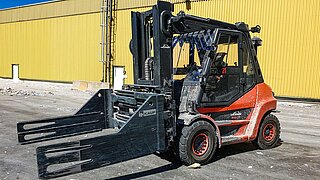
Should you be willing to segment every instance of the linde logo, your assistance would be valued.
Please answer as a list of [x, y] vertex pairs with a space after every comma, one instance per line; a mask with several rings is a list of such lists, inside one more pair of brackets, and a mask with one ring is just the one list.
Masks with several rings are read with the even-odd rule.
[[141, 111], [139, 113], [139, 117], [143, 117], [155, 115], [157, 114], [156, 109], [149, 109], [151, 110], [147, 110]]
[[243, 114], [239, 111], [236, 111], [232, 113], [231, 116], [241, 116]]

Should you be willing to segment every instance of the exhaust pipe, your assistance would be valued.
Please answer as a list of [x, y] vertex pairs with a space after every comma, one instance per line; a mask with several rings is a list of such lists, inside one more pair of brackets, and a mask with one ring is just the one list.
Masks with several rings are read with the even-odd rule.
[[257, 48], [260, 46], [262, 46], [262, 39], [258, 37], [255, 36], [251, 39], [254, 46], [254, 48], [257, 54]]

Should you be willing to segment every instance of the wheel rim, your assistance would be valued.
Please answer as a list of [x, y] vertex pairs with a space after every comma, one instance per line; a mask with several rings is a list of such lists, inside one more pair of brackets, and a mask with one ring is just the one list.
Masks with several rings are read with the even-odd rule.
[[268, 142], [273, 140], [275, 136], [276, 130], [275, 126], [273, 125], [275, 124], [268, 123], [270, 124], [266, 124], [263, 130], [263, 137], [267, 142], [268, 140]]
[[192, 145], [192, 149], [193, 153], [197, 156], [201, 156], [205, 154], [207, 151], [209, 147], [209, 139], [207, 134], [203, 133], [200, 133], [196, 135], [193, 140]]

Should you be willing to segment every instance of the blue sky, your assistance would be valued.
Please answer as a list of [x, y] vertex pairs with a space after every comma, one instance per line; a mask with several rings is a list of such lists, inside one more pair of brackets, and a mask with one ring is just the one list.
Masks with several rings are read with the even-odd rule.
[[51, 1], [49, 0], [0, 0], [0, 9], [3, 9], [13, 7], [20, 6], [24, 5], [37, 3], [42, 2]]

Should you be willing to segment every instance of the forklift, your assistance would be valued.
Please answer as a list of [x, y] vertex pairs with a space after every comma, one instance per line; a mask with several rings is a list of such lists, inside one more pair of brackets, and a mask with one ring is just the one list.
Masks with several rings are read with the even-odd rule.
[[[172, 153], [185, 165], [196, 163], [205, 164], [210, 163], [217, 149], [225, 145], [247, 142], [251, 142], [261, 149], [267, 149], [275, 147], [279, 141], [280, 131], [280, 123], [274, 114], [277, 102], [270, 87], [264, 81], [257, 57], [257, 47], [262, 45], [261, 39], [257, 37], [251, 38], [250, 33], [259, 33], [261, 29], [259, 25], [250, 28], [243, 22], [232, 24], [212, 19], [188, 15], [181, 10], [176, 16], [172, 15], [174, 6], [168, 2], [159, 1], [149, 11], [141, 12], [132, 12], [132, 38], [129, 45], [130, 50], [133, 56], [134, 84], [124, 85], [121, 90], [101, 89], [74, 115], [42, 120], [24, 121], [17, 123], [18, 143], [23, 144], [36, 143], [61, 138], [102, 131], [98, 136], [37, 147], [36, 152], [39, 178], [54, 178], [90, 170], [101, 167], [156, 153], [161, 154]], [[181, 59], [181, 47], [188, 55], [183, 58], [184, 66], [179, 66], [177, 62]], [[104, 131], [104, 129], [115, 129], [116, 133], [111, 134]], [[173, 54], [178, 51], [178, 55]]]

